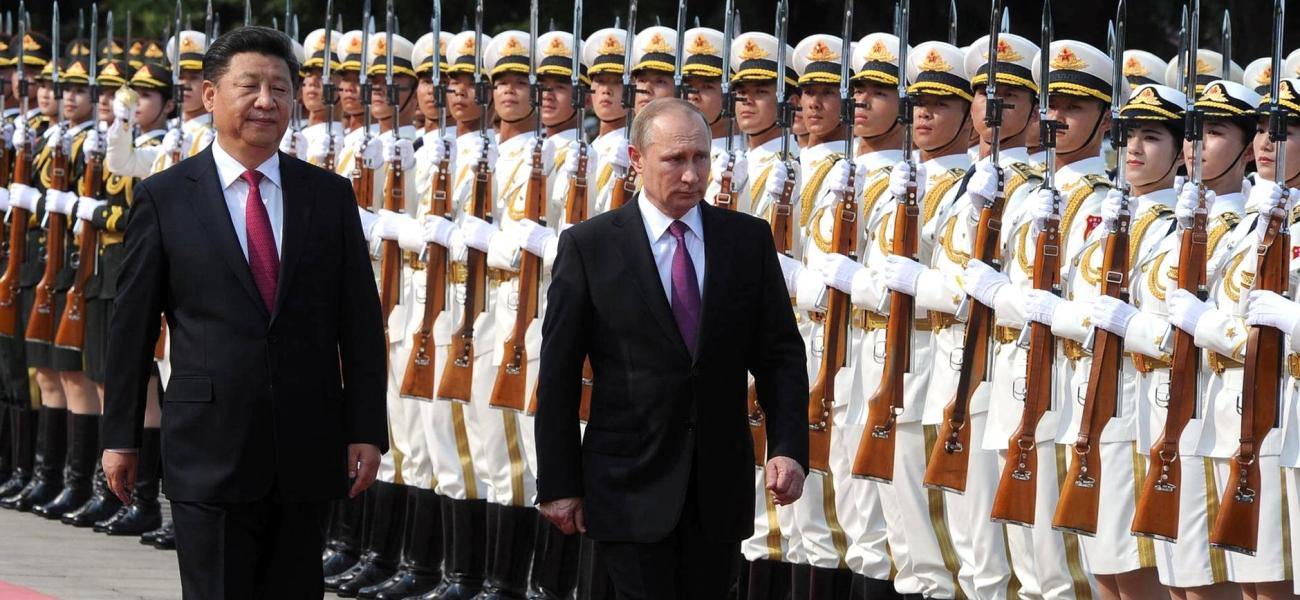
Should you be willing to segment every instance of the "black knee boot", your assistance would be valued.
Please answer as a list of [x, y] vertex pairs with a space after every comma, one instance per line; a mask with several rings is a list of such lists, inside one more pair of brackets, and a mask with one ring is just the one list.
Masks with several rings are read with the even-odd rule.
[[771, 560], [757, 560], [749, 563], [749, 570], [747, 584], [747, 600], [784, 600], [789, 597], [791, 568], [789, 563]]
[[59, 519], [87, 502], [91, 496], [91, 485], [99, 452], [99, 415], [84, 415], [72, 414], [68, 438], [67, 458], [63, 476], [63, 487], [58, 496], [49, 502], [33, 508], [33, 512], [48, 519]]
[[425, 594], [436, 588], [441, 582], [441, 566], [443, 542], [445, 532], [442, 520], [442, 498], [432, 490], [416, 489], [414, 502], [409, 505], [407, 537], [404, 543], [402, 564], [391, 585], [374, 595], [379, 600], [400, 600]]
[[138, 451], [136, 480], [130, 504], [123, 507], [109, 519], [95, 523], [94, 530], [116, 536], [138, 536], [158, 528], [162, 523], [162, 515], [159, 503], [161, 456], [160, 455], [160, 430], [156, 428], [146, 428], [142, 430], [141, 445]]
[[567, 600], [573, 592], [576, 585], [581, 538], [578, 534], [566, 535], [538, 513], [533, 554], [533, 565], [529, 579], [529, 587], [527, 595], [528, 600]]
[[809, 592], [812, 567], [806, 564], [791, 564], [791, 600], [810, 600]]
[[578, 562], [579, 566], [575, 595], [576, 600], [612, 600], [616, 597], [593, 540], [581, 536]]
[[529, 569], [531, 562], [536, 531], [537, 510], [531, 507], [496, 506], [497, 526], [494, 551], [483, 590], [476, 596], [476, 600], [524, 600], [527, 592]]
[[852, 587], [853, 573], [846, 569], [838, 569], [813, 567], [810, 575], [809, 596], [814, 600], [829, 600], [849, 597]]
[[9, 426], [11, 433], [12, 463], [10, 476], [4, 482], [0, 482], [0, 500], [16, 495], [24, 489], [29, 482], [33, 472], [35, 443], [37, 420], [37, 412], [25, 406], [13, 406], [6, 409], [10, 412]]
[[66, 462], [68, 417], [68, 411], [63, 408], [43, 407], [40, 411], [35, 464], [32, 479], [19, 495], [0, 500], [0, 506], [25, 512], [54, 499], [62, 490], [62, 472]]
[[3, 403], [8, 399], [0, 400], [0, 482], [5, 482], [11, 477], [13, 466], [13, 439], [14, 431], [10, 423], [13, 418], [12, 406]]
[[326, 577], [335, 576], [346, 571], [358, 563], [361, 546], [361, 522], [364, 515], [363, 506], [363, 495], [356, 498], [347, 498], [335, 501], [331, 536], [327, 543], [327, 549], [323, 556], [323, 572]]
[[443, 557], [443, 583], [435, 590], [422, 596], [420, 600], [471, 600], [482, 588], [485, 576], [488, 531], [487, 502], [480, 500], [458, 500], [444, 499], [442, 508], [444, 534]]
[[337, 586], [336, 593], [341, 597], [356, 597], [360, 590], [385, 581], [395, 573], [401, 550], [406, 496], [405, 487], [378, 481], [372, 486], [375, 492], [373, 516], [367, 517], [373, 522], [367, 540], [367, 555], [362, 559], [360, 570], [349, 580]]
[[102, 467], [102, 462], [96, 458], [90, 499], [77, 509], [64, 515], [61, 519], [63, 523], [79, 527], [91, 527], [97, 522], [113, 516], [121, 507], [121, 501], [109, 490]]
[[406, 567], [406, 549], [408, 544], [413, 541], [414, 536], [411, 528], [414, 516], [417, 489], [412, 486], [398, 485], [398, 493], [402, 495], [403, 525], [398, 535], [400, 539], [396, 559], [396, 567], [390, 576], [371, 585], [361, 588], [357, 593], [357, 597], [369, 600], [376, 598], [379, 593], [390, 588], [403, 578]]
[[373, 525], [372, 521], [375, 508], [375, 488], [373, 484], [354, 500], [357, 501], [357, 516], [358, 520], [357, 539], [358, 560], [350, 567], [334, 575], [327, 575], [324, 579], [324, 586], [326, 590], [333, 591], [356, 576], [367, 564], [371, 553], [367, 545]]
[[854, 600], [903, 600], [904, 596], [897, 592], [892, 581], [887, 579], [872, 579], [860, 574], [854, 574], [852, 582], [850, 598]]

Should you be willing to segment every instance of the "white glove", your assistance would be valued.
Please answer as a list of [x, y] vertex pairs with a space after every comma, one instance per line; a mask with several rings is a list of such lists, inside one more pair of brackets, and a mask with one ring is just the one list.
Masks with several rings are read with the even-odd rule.
[[1054, 311], [1062, 301], [1060, 297], [1053, 293], [1045, 290], [1029, 289], [1025, 295], [1024, 304], [1027, 316], [1031, 320], [1049, 326], [1053, 324]]
[[1274, 292], [1261, 290], [1254, 290], [1249, 293], [1246, 317], [1246, 324], [1253, 326], [1263, 326], [1272, 327], [1280, 330], [1286, 334], [1293, 335], [1300, 320], [1300, 305]]
[[528, 219], [519, 220], [516, 230], [516, 238], [519, 248], [539, 257], [545, 256], [548, 244], [557, 237], [555, 230]]
[[360, 146], [357, 154], [361, 157], [365, 168], [370, 169], [376, 169], [382, 166], [384, 159], [384, 143], [378, 139], [373, 138], [369, 141], [361, 140], [358, 142]]
[[413, 145], [410, 140], [402, 138], [395, 138], [390, 132], [381, 137], [383, 141], [383, 160], [387, 163], [400, 163], [402, 169], [407, 172], [415, 167], [414, 149]]
[[1132, 318], [1137, 315], [1139, 311], [1131, 305], [1110, 296], [1103, 295], [1098, 297], [1092, 302], [1090, 318], [1094, 326], [1122, 337], [1126, 335], [1127, 328]]
[[190, 136], [178, 128], [173, 128], [166, 133], [160, 146], [160, 152], [165, 155], [169, 155], [175, 153], [180, 153], [183, 157], [185, 154], [185, 149], [189, 147], [191, 141]]
[[1266, 215], [1273, 207], [1285, 208], [1285, 201], [1289, 199], [1284, 197], [1285, 190], [1273, 181], [1261, 181], [1252, 187], [1249, 193], [1246, 206], [1258, 212], [1262, 215]]
[[45, 196], [45, 207], [47, 212], [67, 215], [71, 213], [78, 197], [75, 193], [52, 189], [47, 189]]
[[16, 183], [12, 183], [9, 188], [10, 203], [12, 207], [24, 209], [30, 212], [35, 212], [36, 208], [41, 196], [39, 191], [27, 185]]
[[833, 167], [827, 178], [830, 183], [828, 190], [832, 193], [837, 194], [842, 194], [848, 190], [849, 165], [852, 164], [854, 169], [854, 181], [855, 193], [860, 192], [865, 179], [867, 170], [865, 166], [857, 163], [844, 160], [840, 160]]
[[790, 175], [786, 163], [780, 160], [776, 160], [773, 165], [765, 182], [763, 193], [770, 202], [774, 202], [779, 198]]
[[331, 148], [331, 138], [333, 141], [333, 148], [336, 154], [344, 147], [344, 136], [336, 133], [328, 134], [310, 139], [306, 145], [306, 160], [316, 164], [323, 164], [328, 155]]
[[[733, 189], [738, 189], [744, 184], [747, 179], [747, 165], [745, 154], [742, 150], [735, 149], [732, 154], [734, 157], [734, 163], [732, 166], [732, 175], [731, 184]], [[721, 152], [713, 161], [711, 167], [711, 180], [715, 182], [721, 182], [724, 173], [727, 169], [728, 163], [732, 160], [726, 152]]]
[[47, 145], [57, 140], [64, 144], [64, 149], [65, 155], [70, 149], [70, 140], [67, 139], [67, 129], [62, 123], [55, 123], [46, 131], [45, 136], [47, 140]]
[[3, 213], [7, 211], [9, 207], [9, 192], [7, 188], [0, 188], [0, 213]]
[[891, 255], [887, 257], [882, 271], [885, 285], [890, 289], [911, 296], [916, 296], [920, 276], [925, 272], [926, 268], [918, 262], [909, 258], [895, 255]]
[[30, 151], [33, 147], [35, 139], [35, 133], [25, 123], [14, 127], [11, 140], [11, 147], [16, 148], [24, 148]]
[[821, 270], [825, 285], [851, 295], [854, 275], [865, 267], [856, 261], [844, 255], [836, 253], [827, 254], [821, 265]]
[[308, 144], [305, 135], [300, 131], [295, 132], [291, 129], [286, 131], [286, 135], [282, 139], [280, 146], [280, 151], [297, 158], [305, 160], [307, 156]]
[[76, 211], [76, 217], [81, 220], [86, 221], [91, 221], [100, 208], [106, 205], [106, 201], [83, 196], [77, 200]]
[[1121, 190], [1112, 188], [1103, 199], [1100, 210], [1102, 221], [1108, 231], [1117, 231], [1120, 221], [1120, 211], [1125, 206], [1124, 198], [1124, 194]]
[[972, 197], [972, 206], [977, 210], [981, 209], [992, 201], [997, 192], [999, 179], [1002, 177], [1001, 168], [986, 159], [978, 163], [975, 172], [967, 184], [966, 193]]
[[962, 287], [967, 294], [986, 306], [993, 307], [998, 293], [1004, 286], [1009, 284], [1009, 278], [1004, 274], [994, 269], [981, 261], [972, 259], [968, 263], [966, 268], [961, 278]]
[[92, 161], [92, 155], [97, 155], [102, 158], [106, 151], [105, 138], [103, 134], [99, 131], [97, 127], [92, 127], [88, 129], [82, 145], [84, 161], [88, 164]]
[[1172, 291], [1168, 296], [1167, 303], [1168, 311], [1167, 320], [1176, 327], [1190, 334], [1194, 334], [1198, 323], [1203, 314], [1211, 309], [1213, 305], [1202, 301], [1190, 292], [1179, 288]]
[[430, 215], [426, 219], [423, 231], [423, 240], [426, 244], [431, 243], [437, 244], [445, 248], [449, 248], [452, 235], [457, 229], [455, 223], [441, 216], [435, 215]]
[[923, 164], [908, 161], [899, 161], [892, 169], [889, 180], [889, 192], [895, 199], [906, 195], [909, 182], [915, 177], [916, 197], [921, 200], [925, 197], [927, 180]]
[[135, 119], [135, 107], [130, 105], [125, 102], [115, 94], [112, 104], [112, 110], [116, 121], [121, 122], [127, 125], [134, 123]]
[[[472, 136], [470, 144], [470, 152], [468, 156], [476, 163], [483, 156], [485, 140], [484, 136]], [[487, 151], [487, 161], [489, 165], [495, 165], [498, 158], [498, 150], [496, 142], [491, 136], [486, 137]]]
[[1271, 216], [1276, 215], [1282, 219], [1283, 231], [1287, 230], [1290, 213], [1300, 192], [1293, 189], [1285, 189], [1279, 186], [1274, 181], [1258, 183], [1252, 190], [1253, 197], [1249, 200], [1247, 206], [1257, 209], [1257, 222], [1253, 231], [1257, 242], [1262, 242], [1267, 232], [1267, 223]]
[[1175, 209], [1175, 216], [1181, 228], [1190, 228], [1198, 210], [1203, 214], [1213, 205], [1215, 198], [1215, 193], [1209, 189], [1205, 189], [1205, 210], [1200, 210], [1198, 188], [1193, 182], [1187, 182], [1182, 187]]
[[11, 121], [5, 120], [0, 122], [0, 140], [3, 140], [6, 149], [13, 149], [13, 138], [15, 131], [14, 125]]
[[631, 167], [630, 159], [628, 149], [628, 142], [626, 138], [621, 138], [613, 141], [612, 146], [613, 150], [610, 156], [610, 162], [614, 167], [625, 171]]
[[497, 226], [482, 219], [469, 215], [465, 215], [460, 230], [464, 237], [464, 243], [469, 247], [484, 252], [488, 252], [491, 239], [499, 232]]
[[372, 233], [374, 228], [380, 217], [373, 213], [359, 207], [357, 209], [359, 214], [361, 226], [365, 240], [370, 243], [372, 237]]
[[375, 226], [373, 234], [384, 240], [397, 241], [402, 231], [403, 222], [411, 219], [405, 215], [384, 209], [378, 211], [378, 220]]
[[424, 147], [428, 148], [428, 155], [431, 163], [436, 166], [444, 160], [448, 160], [450, 165], [451, 157], [455, 157], [455, 138], [451, 135], [439, 136], [437, 132], [431, 132], [424, 135]]
[[1055, 218], [1059, 219], [1060, 215], [1057, 209], [1057, 191], [1047, 188], [1039, 188], [1030, 199], [1029, 215], [1032, 219], [1029, 232], [1029, 237], [1032, 241], [1044, 227], [1047, 221]]
[[578, 140], [569, 141], [565, 155], [565, 159], [561, 165], [559, 174], [562, 179], [567, 180], [576, 177], [578, 172], [579, 154], [581, 153], [584, 144]]

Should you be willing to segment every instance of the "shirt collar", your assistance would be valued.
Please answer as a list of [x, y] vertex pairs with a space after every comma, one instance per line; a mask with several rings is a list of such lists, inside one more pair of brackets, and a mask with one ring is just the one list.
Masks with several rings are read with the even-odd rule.
[[[638, 205], [648, 233], [653, 241], [658, 240], [662, 237], [674, 220], [663, 213], [649, 201], [643, 190], [638, 196]], [[683, 221], [698, 238], [703, 239], [702, 233], [703, 229], [699, 205], [697, 204], [678, 220]]]
[[[231, 184], [240, 179], [247, 169], [224, 150], [219, 140], [211, 145], [213, 158], [216, 165], [219, 177], [223, 190], [228, 188]], [[254, 169], [262, 174], [264, 178], [272, 182], [277, 188], [281, 188], [279, 154], [278, 151]]]

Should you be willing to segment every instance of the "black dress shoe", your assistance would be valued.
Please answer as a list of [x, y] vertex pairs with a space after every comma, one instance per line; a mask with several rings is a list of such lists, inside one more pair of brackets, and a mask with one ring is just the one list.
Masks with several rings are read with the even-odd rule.
[[398, 580], [391, 585], [374, 596], [377, 600], [403, 600], [409, 598], [418, 598], [439, 586], [441, 579], [440, 575], [436, 573], [421, 573], [413, 570], [401, 571], [388, 581]]
[[123, 518], [130, 511], [130, 506], [126, 505], [122, 505], [113, 514], [106, 518], [95, 522], [92, 528], [95, 533], [105, 533], [109, 527]]
[[134, 502], [104, 525], [103, 532], [111, 536], [138, 536], [156, 529], [161, 526], [162, 522], [161, 510], [156, 502], [147, 502], [137, 498]]
[[389, 577], [375, 584], [359, 589], [356, 597], [368, 600], [373, 600], [382, 592], [389, 589], [405, 577], [406, 573], [403, 567], [398, 567], [400, 568]]
[[0, 500], [15, 495], [28, 485], [31, 475], [27, 469], [15, 468], [4, 482], [0, 484]]

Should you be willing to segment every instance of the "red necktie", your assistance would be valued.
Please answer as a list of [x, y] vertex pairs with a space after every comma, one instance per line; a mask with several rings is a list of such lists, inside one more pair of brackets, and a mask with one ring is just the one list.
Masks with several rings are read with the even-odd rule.
[[265, 205], [261, 198], [259, 186], [262, 174], [254, 169], [244, 172], [242, 177], [249, 187], [245, 210], [248, 261], [253, 278], [268, 311], [273, 311], [277, 288], [278, 273], [280, 264], [273, 231]]

